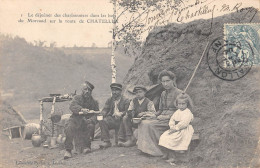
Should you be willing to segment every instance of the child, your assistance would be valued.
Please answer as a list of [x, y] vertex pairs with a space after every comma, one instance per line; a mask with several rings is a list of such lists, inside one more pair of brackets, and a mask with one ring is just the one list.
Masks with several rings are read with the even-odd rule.
[[135, 138], [137, 137], [134, 138], [132, 130], [132, 127], [137, 128], [139, 124], [135, 124], [131, 122], [132, 118], [139, 118], [144, 117], [148, 119], [149, 118], [156, 117], [155, 113], [156, 111], [154, 105], [152, 101], [145, 97], [145, 94], [147, 91], [146, 87], [145, 87], [141, 85], [137, 85], [139, 86], [135, 86], [133, 92], [135, 93], [135, 97], [130, 103], [128, 110], [127, 115], [123, 117], [122, 124], [123, 122], [123, 127], [121, 128], [124, 128], [127, 136], [127, 141], [125, 142], [121, 142], [121, 140], [118, 144], [118, 146], [129, 147], [135, 145]]
[[140, 85], [139, 85], [135, 87], [134, 88], [133, 92], [135, 93], [135, 98], [131, 101], [128, 109], [129, 113], [130, 114], [132, 118], [149, 117], [155, 117], [155, 113], [156, 111], [154, 105], [152, 101], [145, 97], [145, 92], [146, 94], [147, 90], [144, 86]]
[[[190, 98], [186, 93], [182, 93], [177, 96], [176, 101], [176, 105], [178, 109], [171, 117], [169, 123], [169, 125], [170, 129], [166, 131], [160, 136], [159, 145], [163, 147], [163, 151], [164, 155], [163, 158], [166, 159], [169, 157], [169, 153], [177, 154], [178, 152], [180, 157], [185, 157], [183, 154], [186, 152], [191, 141], [192, 136], [194, 132], [193, 126], [189, 124], [193, 119], [193, 115], [189, 109], [193, 106]], [[175, 158], [172, 158], [167, 161], [171, 163], [177, 162]]]

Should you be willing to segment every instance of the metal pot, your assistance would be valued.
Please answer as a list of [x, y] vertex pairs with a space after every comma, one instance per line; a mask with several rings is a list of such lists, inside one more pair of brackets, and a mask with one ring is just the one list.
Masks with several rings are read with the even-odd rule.
[[38, 134], [33, 134], [31, 139], [32, 141], [32, 145], [35, 147], [40, 147], [41, 143], [42, 143], [42, 139], [40, 135]]
[[57, 138], [57, 143], [60, 144], [62, 143], [62, 135], [60, 134]]
[[55, 113], [53, 114], [51, 114], [51, 121], [54, 123], [56, 123], [60, 121], [61, 119], [61, 114]]

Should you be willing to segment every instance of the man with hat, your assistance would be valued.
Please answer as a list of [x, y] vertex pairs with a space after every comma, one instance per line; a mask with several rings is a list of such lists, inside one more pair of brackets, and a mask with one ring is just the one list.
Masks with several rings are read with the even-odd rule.
[[104, 117], [104, 119], [99, 121], [100, 126], [101, 130], [101, 138], [103, 142], [100, 146], [100, 148], [107, 148], [111, 146], [109, 131], [111, 129], [119, 129], [118, 139], [125, 139], [124, 135], [120, 129], [121, 122], [123, 117], [125, 116], [129, 106], [129, 100], [122, 96], [122, 85], [118, 83], [112, 83], [110, 86], [112, 92], [112, 96], [107, 100], [103, 109], [101, 113]]
[[129, 106], [127, 115], [124, 116], [121, 125], [123, 126], [119, 127], [124, 129], [123, 133], [124, 132], [126, 135], [126, 139], [127, 141], [123, 143], [121, 142], [119, 142], [119, 146], [129, 147], [134, 145], [135, 144], [134, 141], [135, 141], [133, 136], [132, 127], [138, 128], [137, 127], [139, 126], [137, 124], [133, 124], [131, 120], [133, 119], [131, 118], [142, 118], [140, 117], [147, 118], [154, 118], [157, 116], [155, 115], [156, 111], [154, 105], [152, 101], [145, 97], [145, 94], [147, 91], [146, 87], [142, 85], [138, 85], [134, 87], [133, 91], [135, 94], [135, 98], [131, 101]]
[[81, 94], [74, 97], [70, 105], [70, 109], [72, 112], [72, 114], [65, 126], [65, 131], [64, 131], [66, 135], [65, 146], [66, 151], [63, 159], [67, 159], [72, 157], [71, 150], [73, 149], [73, 145], [72, 142], [76, 135], [80, 134], [83, 139], [84, 142], [83, 147], [83, 153], [87, 153], [91, 152], [91, 142], [90, 137], [94, 130], [94, 127], [96, 122], [96, 118], [94, 114], [88, 114], [89, 111], [99, 111], [99, 107], [98, 103], [92, 96], [92, 92], [94, 88], [94, 87], [90, 82], [86, 81], [83, 85]]

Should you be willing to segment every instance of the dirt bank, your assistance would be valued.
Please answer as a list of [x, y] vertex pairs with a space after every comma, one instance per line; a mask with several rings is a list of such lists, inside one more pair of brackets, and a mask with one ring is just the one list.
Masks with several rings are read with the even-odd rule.
[[[197, 148], [192, 153], [190, 159], [191, 167], [247, 167], [251, 165], [251, 161], [255, 154], [255, 150], [259, 139], [259, 119], [260, 115], [259, 110], [260, 101], [259, 72], [259, 65], [255, 65], [245, 77], [235, 81], [226, 81], [218, 78], [212, 74], [206, 62], [206, 57], [204, 57], [198, 70], [187, 92], [192, 98], [196, 107], [192, 112], [198, 120], [194, 125], [195, 131], [199, 133], [201, 140]], [[224, 23], [238, 23], [243, 16], [245, 22], [250, 20], [253, 17], [242, 12], [214, 18], [212, 28], [212, 35], [210, 32], [211, 20], [198, 20], [185, 24], [173, 24], [158, 28], [149, 34], [147, 38], [141, 55], [137, 57], [134, 64], [130, 69], [123, 83], [131, 85], [138, 84], [150, 85], [158, 83], [157, 77], [161, 70], [166, 69], [173, 71], [177, 76], [177, 84], [180, 89], [184, 89], [188, 82], [196, 65], [198, 62], [207, 43], [206, 39], [208, 34], [211, 41], [219, 37], [223, 37], [223, 29]], [[251, 22], [259, 22], [259, 16], [257, 15]]]

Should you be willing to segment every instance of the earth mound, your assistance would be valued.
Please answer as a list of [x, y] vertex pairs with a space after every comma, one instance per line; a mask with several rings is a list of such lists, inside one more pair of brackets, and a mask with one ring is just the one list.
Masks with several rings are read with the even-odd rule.
[[0, 130], [7, 128], [17, 126], [21, 126], [25, 124], [26, 124], [26, 122], [23, 117], [24, 116], [20, 116], [21, 114], [19, 116], [19, 112], [16, 111], [11, 105], [4, 101], [0, 104], [0, 126], [2, 129]]
[[[260, 105], [259, 101], [260, 89], [259, 84], [260, 80], [259, 69], [259, 65], [254, 65], [249, 73], [244, 77], [235, 81], [228, 81], [220, 79], [213, 75], [208, 66], [205, 55], [187, 92], [194, 101], [195, 107], [192, 111], [194, 115], [198, 119], [193, 126], [196, 132], [200, 134], [200, 141], [198, 145], [190, 154], [190, 167], [246, 167], [253, 166], [252, 159], [258, 157], [256, 150], [259, 139], [260, 129], [260, 113], [259, 109]], [[223, 31], [224, 23], [240, 23], [241, 19], [245, 22], [249, 22], [253, 15], [246, 14], [246, 11], [239, 13], [234, 13], [215, 18], [213, 19], [212, 30], [210, 34], [211, 20], [198, 20], [185, 24], [171, 24], [164, 27], [160, 27], [150, 32], [143, 47], [142, 54], [136, 58], [123, 83], [132, 86], [136, 84], [141, 84], [149, 86], [159, 83], [157, 78], [161, 70], [166, 69], [170, 70], [176, 74], [177, 78], [177, 86], [181, 89], [185, 88], [206, 46], [208, 36], [211, 41], [219, 37], [223, 37]], [[251, 22], [259, 22], [259, 16], [256, 15]]]

